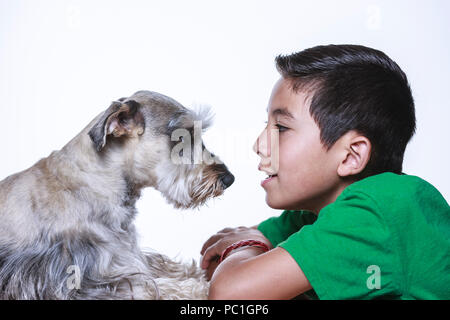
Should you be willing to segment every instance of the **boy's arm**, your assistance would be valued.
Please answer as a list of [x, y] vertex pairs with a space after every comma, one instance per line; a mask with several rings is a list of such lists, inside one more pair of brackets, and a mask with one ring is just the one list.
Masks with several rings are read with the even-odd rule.
[[240, 240], [245, 240], [249, 239], [262, 241], [267, 244], [269, 248], [272, 248], [289, 237], [293, 233], [299, 230], [303, 225], [312, 223], [317, 218], [314, 213], [303, 211], [284, 211], [280, 216], [270, 218], [257, 225], [249, 228], [245, 227], [231, 228], [226, 228], [218, 232], [207, 240], [203, 246], [200, 252], [202, 256], [201, 267], [206, 270], [206, 276], [209, 281], [218, 265], [218, 259], [223, 251], [230, 245]]
[[260, 241], [265, 243], [270, 249], [273, 248], [269, 240], [254, 226], [250, 228], [246, 227], [226, 228], [218, 232], [207, 240], [203, 246], [200, 253], [202, 254], [201, 267], [206, 270], [207, 279], [210, 279], [217, 266], [218, 259], [224, 250], [229, 246], [238, 241], [251, 239]]
[[210, 285], [209, 299], [229, 300], [236, 299], [259, 299], [263, 300], [276, 299], [291, 299], [311, 289], [312, 287], [297, 263], [285, 249], [278, 247], [261, 255], [262, 249], [254, 247], [246, 247], [230, 254], [217, 268], [212, 277]]

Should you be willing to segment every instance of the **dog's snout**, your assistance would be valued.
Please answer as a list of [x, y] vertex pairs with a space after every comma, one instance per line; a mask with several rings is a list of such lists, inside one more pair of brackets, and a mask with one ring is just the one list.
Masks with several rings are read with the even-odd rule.
[[223, 174], [220, 178], [221, 181], [225, 189], [232, 185], [235, 179], [233, 175], [234, 174], [228, 173]]

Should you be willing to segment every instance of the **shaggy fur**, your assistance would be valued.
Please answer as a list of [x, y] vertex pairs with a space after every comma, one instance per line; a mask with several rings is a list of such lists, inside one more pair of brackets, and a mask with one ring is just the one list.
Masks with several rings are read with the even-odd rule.
[[[201, 141], [193, 143], [185, 133], [192, 133], [201, 121], [200, 131], [210, 124], [211, 116], [205, 111], [193, 112], [169, 97], [150, 91], [140, 91], [129, 97], [114, 101], [109, 108], [94, 119], [86, 128], [59, 151], [55, 151], [25, 171], [12, 175], [0, 182], [0, 299], [202, 299], [207, 297], [208, 284], [203, 273], [194, 262], [190, 264], [178, 263], [159, 253], [138, 249], [136, 229], [133, 223], [136, 212], [135, 204], [142, 188], [153, 187], [160, 191], [173, 206], [180, 208], [192, 208], [201, 205], [208, 199], [222, 194], [234, 179], [225, 166], [205, 148]], [[215, 161], [183, 161], [193, 159], [187, 147], [201, 151], [202, 158]], [[182, 151], [172, 152], [181, 145]]]

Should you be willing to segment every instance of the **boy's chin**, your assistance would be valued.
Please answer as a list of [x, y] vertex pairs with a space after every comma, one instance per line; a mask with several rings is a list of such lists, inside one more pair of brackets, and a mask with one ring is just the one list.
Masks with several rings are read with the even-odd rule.
[[280, 199], [275, 199], [266, 194], [266, 202], [269, 207], [273, 209], [280, 210], [292, 210], [288, 208], [289, 206], [289, 204], [287, 202]]
[[305, 207], [307, 207], [306, 204], [304, 209], [303, 207], [304, 207], [301, 203], [292, 201], [292, 202], [288, 201], [285, 199], [278, 199], [271, 197], [267, 194], [266, 195], [266, 202], [269, 207], [273, 209], [280, 210], [292, 210], [296, 211], [301, 210], [309, 210]]

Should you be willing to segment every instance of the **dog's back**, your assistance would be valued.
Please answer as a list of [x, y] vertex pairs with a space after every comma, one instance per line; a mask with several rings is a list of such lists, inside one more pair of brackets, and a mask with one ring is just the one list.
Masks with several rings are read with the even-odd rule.
[[[51, 172], [57, 168], [49, 168], [49, 164], [54, 163], [53, 158], [61, 156], [58, 151], [39, 161], [29, 169], [10, 176], [0, 182], [0, 299], [9, 299], [126, 298], [119, 294], [115, 295], [116, 288], [122, 285], [126, 276], [122, 272], [118, 278], [108, 272], [112, 265], [121, 263], [117, 258], [135, 260], [136, 268], [132, 273], [138, 273], [143, 269], [138, 266], [144, 264], [144, 258], [132, 250], [135, 246], [135, 232], [133, 224], [121, 225], [121, 242], [108, 238], [113, 234], [117, 234], [118, 229], [113, 233], [110, 228], [118, 228], [108, 217], [114, 216], [112, 211], [128, 210], [116, 206], [112, 208], [96, 208], [93, 201], [80, 201], [83, 196], [83, 185], [70, 181], [65, 182]], [[78, 273], [80, 280], [79, 286], [71, 286], [70, 281]], [[102, 221], [97, 220], [102, 210], [106, 218]]]
[[19, 247], [24, 245], [36, 236], [37, 229], [37, 225], [31, 221], [36, 218], [33, 212], [33, 205], [34, 201], [33, 192], [39, 192], [39, 181], [37, 178], [39, 170], [34, 165], [33, 167], [21, 172], [11, 175], [0, 182], [0, 245], [3, 243], [11, 243]]
[[[31, 299], [42, 298], [47, 299], [56, 298], [61, 294], [56, 287], [49, 290], [43, 286], [53, 286], [57, 282], [42, 277], [49, 275], [49, 270], [56, 271], [61, 269], [51, 263], [52, 261], [62, 261], [58, 258], [54, 260], [54, 255], [63, 256], [62, 248], [56, 244], [51, 244], [47, 242], [43, 220], [48, 212], [41, 212], [38, 203], [46, 202], [43, 191], [48, 188], [46, 179], [42, 179], [43, 174], [42, 169], [45, 158], [31, 168], [8, 177], [0, 182], [0, 299]], [[61, 274], [53, 273], [52, 277], [61, 277]]]

